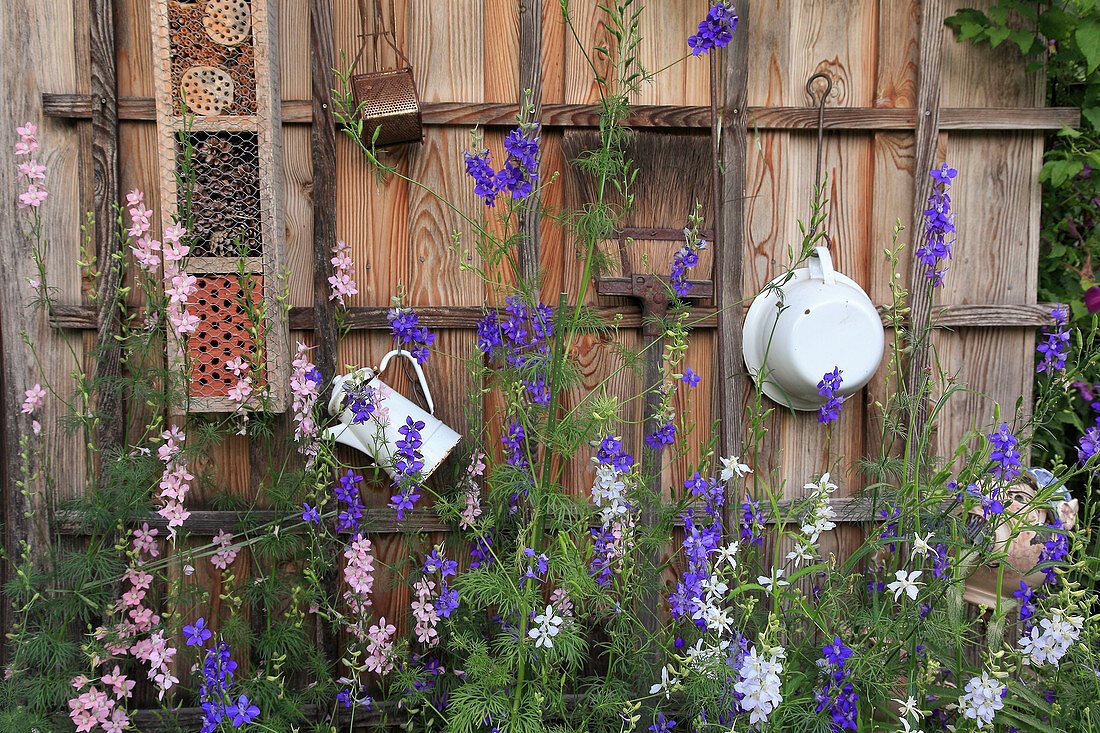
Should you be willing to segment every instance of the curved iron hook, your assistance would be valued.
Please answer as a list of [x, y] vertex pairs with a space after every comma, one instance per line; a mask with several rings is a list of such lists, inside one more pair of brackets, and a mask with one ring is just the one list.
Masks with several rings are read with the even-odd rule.
[[[811, 76], [806, 83], [805, 89], [813, 104], [818, 107], [818, 132], [815, 177], [815, 192], [818, 196], [821, 183], [821, 171], [823, 144], [824, 118], [824, 110], [826, 102], [833, 89], [833, 81], [827, 73], [819, 72]], [[819, 101], [813, 89], [813, 83], [819, 79], [826, 79], [827, 85]]]

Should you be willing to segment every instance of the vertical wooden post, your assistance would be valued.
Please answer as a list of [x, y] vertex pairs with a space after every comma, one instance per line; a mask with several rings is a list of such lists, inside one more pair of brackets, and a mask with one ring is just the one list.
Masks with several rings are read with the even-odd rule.
[[112, 460], [111, 451], [121, 445], [125, 429], [124, 406], [117, 380], [121, 374], [121, 351], [118, 336], [121, 332], [121, 314], [116, 305], [124, 262], [119, 259], [120, 245], [117, 237], [113, 206], [119, 197], [118, 111], [113, 0], [89, 0], [90, 84], [92, 100], [92, 166], [94, 199], [96, 260], [99, 276], [97, 287], [96, 377], [98, 383], [97, 398], [98, 421], [94, 437], [98, 451], [95, 472], [102, 481], [105, 461]]
[[[932, 179], [928, 174], [934, 164], [938, 139], [942, 56], [942, 43], [945, 13], [943, 0], [923, 0], [918, 61], [919, 76], [918, 87], [914, 174], [915, 178], [911, 246], [915, 251], [926, 235], [926, 224], [923, 214], [932, 186]], [[923, 340], [929, 328], [929, 309], [932, 293], [925, 275], [926, 266], [913, 256], [909, 280], [910, 304], [910, 328], [911, 338]], [[927, 341], [922, 341], [922, 347], [912, 350], [907, 368], [905, 383], [907, 392], [913, 396], [923, 389], [930, 365]], [[918, 435], [924, 430], [927, 414], [927, 403], [925, 399], [914, 400], [909, 418], [912, 430]]]
[[[533, 120], [540, 121], [542, 113], [542, 0], [519, 0], [519, 84], [518, 95], [519, 103], [523, 104], [526, 93], [530, 90], [530, 101], [534, 105]], [[519, 222], [520, 234], [517, 257], [520, 278], [532, 286], [534, 299], [538, 299], [541, 238], [540, 200], [536, 194], [526, 200]]]
[[[336, 240], [336, 158], [335, 123], [331, 95], [335, 82], [333, 67], [335, 57], [333, 0], [310, 0], [312, 96], [313, 122], [311, 131], [313, 195], [313, 237], [314, 329], [316, 350], [313, 361], [328, 380], [334, 377], [337, 357], [337, 343], [329, 293], [328, 274], [330, 270], [331, 249]], [[328, 624], [318, 616], [317, 625], [317, 642], [330, 662], [335, 665], [339, 657], [338, 639]], [[337, 592], [336, 568], [334, 566], [321, 580], [328, 598], [335, 600]]]
[[323, 374], [329, 377], [334, 374], [337, 356], [336, 334], [329, 297], [330, 287], [327, 279], [330, 272], [331, 250], [336, 241], [336, 170], [335, 119], [332, 107], [331, 92], [336, 83], [332, 65], [335, 59], [333, 0], [311, 0], [311, 49], [313, 121], [311, 135], [313, 176], [312, 181], [313, 203], [313, 263], [315, 344], [317, 348], [314, 361]]
[[[737, 4], [739, 16], [738, 27], [727, 49], [724, 79], [724, 110], [720, 126], [716, 108], [712, 106], [712, 145], [715, 157], [721, 155], [722, 169], [715, 174], [715, 302], [718, 309], [718, 378], [714, 380], [720, 415], [719, 449], [724, 457], [742, 449], [743, 434], [741, 419], [749, 388], [741, 351], [742, 337], [742, 307], [743, 254], [745, 246], [744, 219], [744, 195], [747, 177], [747, 112], [749, 13], [747, 0]], [[729, 532], [734, 497], [728, 497], [723, 507], [723, 527]], [[718, 92], [717, 60], [712, 50], [712, 94], [716, 99]]]

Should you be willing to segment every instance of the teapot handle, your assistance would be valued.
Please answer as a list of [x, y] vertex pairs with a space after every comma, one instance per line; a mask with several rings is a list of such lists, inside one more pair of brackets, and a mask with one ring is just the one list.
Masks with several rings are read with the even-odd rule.
[[391, 358], [396, 355], [404, 356], [410, 361], [417, 376], [428, 405], [428, 410], [430, 414], [434, 415], [434, 402], [427, 384], [425, 375], [420, 365], [409, 351], [398, 349], [389, 352], [382, 358], [378, 370], [379, 374], [385, 370]]
[[814, 249], [808, 263], [811, 279], [818, 279], [830, 285], [836, 283], [835, 272], [832, 261], [831, 255], [827, 247], [819, 246]]

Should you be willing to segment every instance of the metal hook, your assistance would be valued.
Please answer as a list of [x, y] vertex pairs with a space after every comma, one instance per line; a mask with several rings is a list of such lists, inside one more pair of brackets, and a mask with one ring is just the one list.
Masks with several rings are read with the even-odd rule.
[[[826, 102], [833, 89], [833, 81], [827, 73], [819, 72], [811, 76], [806, 83], [806, 91], [812, 103], [818, 107], [818, 130], [815, 177], [815, 193], [820, 196], [821, 175], [824, 123], [824, 110]], [[827, 85], [819, 101], [813, 90], [813, 83], [820, 78], [826, 80]]]

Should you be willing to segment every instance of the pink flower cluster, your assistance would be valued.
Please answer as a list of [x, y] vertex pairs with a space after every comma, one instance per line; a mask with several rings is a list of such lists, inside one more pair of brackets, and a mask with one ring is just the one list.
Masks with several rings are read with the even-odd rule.
[[131, 240], [135, 240], [135, 244], [131, 244], [131, 250], [138, 265], [143, 270], [151, 273], [156, 271], [160, 264], [161, 243], [151, 237], [150, 232], [152, 226], [151, 221], [152, 211], [144, 207], [144, 194], [139, 190], [135, 189], [128, 194], [126, 199], [131, 222], [131, 226], [127, 233]]
[[314, 407], [319, 396], [320, 384], [320, 375], [315, 366], [308, 358], [309, 348], [298, 341], [295, 357], [292, 363], [292, 372], [290, 380], [290, 387], [293, 395], [292, 408], [294, 410], [295, 436], [299, 452], [307, 457], [307, 467], [312, 467], [319, 450], [319, 429], [314, 418]]
[[159, 486], [162, 505], [158, 513], [168, 521], [169, 537], [174, 541], [177, 529], [182, 526], [191, 513], [184, 509], [183, 503], [190, 488], [190, 482], [195, 478], [188, 470], [187, 463], [180, 455], [185, 438], [184, 432], [177, 426], [173, 425], [171, 429], [162, 433], [161, 438], [165, 441], [158, 450], [158, 456], [165, 465]]
[[35, 413], [44, 406], [44, 399], [47, 393], [38, 382], [30, 389], [25, 391], [25, 399], [22, 405], [21, 412], [32, 417], [32, 429], [35, 435], [40, 435], [42, 430], [41, 423], [35, 418]]
[[[38, 163], [35, 159], [31, 158], [26, 162], [19, 164], [19, 173], [28, 179], [28, 189], [18, 196], [18, 205], [19, 209], [33, 208], [38, 209], [50, 193], [43, 187], [47, 171], [46, 167]], [[38, 151], [39, 145], [37, 138], [37, 126], [29, 122], [16, 130], [20, 137], [20, 141], [15, 146], [15, 155], [20, 156], [31, 156]]]
[[224, 531], [224, 529], [220, 529], [218, 534], [212, 539], [215, 546], [219, 547], [219, 550], [212, 555], [210, 559], [212, 565], [216, 568], [223, 571], [227, 569], [234, 561], [239, 553], [240, 548], [232, 546], [233, 535]]
[[420, 643], [435, 645], [439, 639], [437, 628], [439, 616], [433, 603], [433, 593], [436, 583], [423, 576], [414, 583], [415, 599], [411, 605], [412, 612], [416, 622], [414, 630]]
[[366, 608], [372, 605], [371, 595], [374, 581], [374, 559], [371, 542], [358, 534], [344, 552], [346, 562], [344, 576], [349, 588], [344, 594], [344, 599], [348, 604], [351, 615], [358, 620], [348, 625], [348, 630], [361, 640], [366, 640], [367, 636], [363, 630], [363, 620]]
[[72, 685], [80, 694], [69, 701], [70, 716], [78, 733], [93, 731], [98, 727], [107, 733], [120, 733], [129, 725], [130, 720], [125, 708], [118, 704], [124, 698], [128, 698], [135, 683], [120, 674], [116, 665], [114, 675], [105, 675], [101, 680], [104, 684], [113, 686], [114, 697], [94, 686], [88, 686], [89, 680], [82, 675], [72, 679]]
[[484, 475], [486, 466], [484, 462], [485, 454], [477, 451], [472, 458], [467, 470], [467, 474], [465, 479], [466, 487], [465, 497], [466, 505], [460, 516], [460, 528], [469, 530], [475, 519], [483, 513], [480, 503], [480, 489], [475, 479]]
[[239, 434], [246, 435], [246, 425], [248, 421], [248, 415], [245, 408], [251, 400], [254, 392], [252, 379], [249, 373], [250, 363], [242, 356], [225, 361], [225, 367], [237, 378], [237, 382], [228, 392], [227, 397], [235, 404], [234, 413], [240, 415], [242, 420]]
[[377, 624], [371, 626], [368, 633], [367, 644], [368, 657], [365, 662], [367, 671], [385, 675], [394, 669], [394, 650], [393, 639], [396, 629], [394, 625], [386, 623], [386, 619], [382, 616]]
[[328, 279], [332, 291], [329, 296], [329, 300], [336, 300], [341, 307], [346, 305], [345, 298], [358, 294], [357, 284], [352, 275], [354, 264], [350, 255], [350, 246], [340, 239], [333, 249], [333, 256], [330, 261], [333, 266], [333, 273]]

